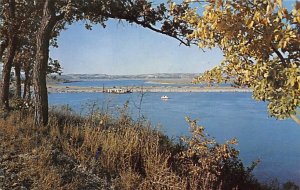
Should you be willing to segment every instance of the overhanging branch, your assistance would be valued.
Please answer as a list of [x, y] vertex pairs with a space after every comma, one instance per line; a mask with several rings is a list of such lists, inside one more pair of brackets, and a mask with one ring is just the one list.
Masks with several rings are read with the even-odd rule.
[[190, 46], [190, 41], [185, 41], [181, 39], [177, 36], [167, 32], [161, 30], [154, 27], [148, 23], [144, 22], [146, 21], [141, 21], [136, 18], [134, 18], [127, 16], [122, 15], [120, 16], [116, 16], [112, 14], [108, 13], [106, 13], [102, 15], [108, 18], [124, 20], [131, 22], [133, 22], [144, 27], [156, 32], [159, 33], [166, 35], [173, 38], [177, 40], [182, 44], [187, 45], [185, 46]]
[[300, 124], [300, 118], [299, 118], [295, 115], [293, 114], [289, 116], [298, 124], [299, 126]]
[[141, 21], [135, 20], [134, 22], [138, 24], [143, 26], [144, 27], [159, 33], [169, 36], [176, 39], [177, 40], [181, 42], [179, 43], [186, 45], [186, 46], [190, 46], [190, 42], [189, 41], [185, 41], [176, 36], [171, 34], [167, 32], [165, 32], [156, 28], [155, 28], [149, 24], [145, 23], [144, 23]]

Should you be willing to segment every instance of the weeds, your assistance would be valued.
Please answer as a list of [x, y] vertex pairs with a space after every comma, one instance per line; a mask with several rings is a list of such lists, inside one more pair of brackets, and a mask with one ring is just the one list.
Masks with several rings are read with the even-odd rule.
[[[238, 157], [238, 151], [231, 146], [236, 143], [234, 139], [221, 145], [205, 135], [203, 127], [197, 125], [195, 121], [188, 120], [192, 131], [192, 136], [183, 138], [181, 143], [175, 143], [159, 131], [153, 129], [149, 124], [133, 121], [126, 111], [126, 104], [117, 118], [94, 109], [91, 115], [84, 117], [77, 115], [66, 106], [59, 109], [52, 109], [48, 128], [35, 128], [33, 118], [30, 112], [20, 114], [17, 110], [13, 112], [4, 120], [0, 120], [1, 156], [0, 166], [5, 172], [4, 189], [18, 188], [37, 189], [173, 189], [260, 189], [264, 189], [251, 175], [252, 168], [246, 169]], [[287, 184], [293, 187], [293, 184]]]

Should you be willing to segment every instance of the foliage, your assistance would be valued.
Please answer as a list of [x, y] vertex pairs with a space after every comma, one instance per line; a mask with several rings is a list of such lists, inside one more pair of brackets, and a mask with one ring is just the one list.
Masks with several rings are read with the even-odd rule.
[[[227, 0], [217, 0], [195, 1], [189, 0], [180, 5], [186, 7], [184, 13], [178, 14], [174, 11], [172, 14], [180, 20], [188, 23], [188, 26], [194, 31], [186, 37], [195, 43], [201, 48], [211, 48], [218, 47], [224, 52], [224, 59], [220, 65], [195, 79], [195, 82], [208, 82], [212, 83], [233, 80], [236, 85], [243, 87], [249, 87], [253, 89], [253, 96], [256, 100], [267, 101], [270, 115], [280, 119], [284, 119], [296, 114], [300, 104], [300, 28], [300, 2], [296, 1], [293, 10], [289, 10], [282, 5], [282, 0], [257, 0], [253, 1], [247, 0], [243, 1]], [[193, 2], [199, 2], [199, 5], [204, 5], [204, 11], [196, 9]], [[177, 10], [178, 5], [171, 3], [172, 10]]]
[[62, 71], [61, 65], [60, 64], [58, 60], [54, 60], [50, 58], [49, 59], [49, 60], [47, 72], [48, 74], [55, 73], [61, 75]]
[[187, 118], [192, 133], [191, 137], [181, 138], [186, 148], [186, 149], [179, 154], [180, 166], [181, 172], [191, 180], [189, 186], [192, 189], [231, 189], [235, 187], [239, 189], [249, 189], [258, 188], [256, 180], [252, 177], [251, 173], [258, 162], [253, 163], [253, 165], [246, 170], [238, 157], [239, 153], [233, 146], [237, 144], [237, 139], [232, 139], [222, 144], [217, 143], [215, 139], [211, 138], [204, 133], [204, 126], [198, 126], [196, 121]]

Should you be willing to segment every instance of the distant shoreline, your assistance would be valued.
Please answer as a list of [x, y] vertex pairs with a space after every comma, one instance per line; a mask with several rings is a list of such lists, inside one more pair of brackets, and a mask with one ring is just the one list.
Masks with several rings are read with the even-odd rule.
[[[223, 87], [206, 87], [184, 86], [166, 86], [162, 87], [158, 86], [150, 86], [138, 87], [136, 86], [132, 87], [128, 86], [130, 87], [117, 87], [115, 88], [127, 89], [131, 90], [133, 92], [166, 92], [164, 93], [171, 92], [223, 92], [252, 92], [252, 89], [246, 88]], [[106, 88], [100, 87], [91, 87], [71, 86], [70, 86], [48, 85], [48, 92], [51, 93], [79, 93], [83, 92], [94, 93], [94, 92], [101, 93], [103, 92], [103, 90], [111, 89], [112, 88], [104, 87]]]

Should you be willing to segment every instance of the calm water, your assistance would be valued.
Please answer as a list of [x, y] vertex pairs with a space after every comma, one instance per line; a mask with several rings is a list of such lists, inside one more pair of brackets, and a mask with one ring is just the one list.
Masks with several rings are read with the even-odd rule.
[[[220, 143], [235, 137], [240, 141], [237, 147], [240, 151], [240, 155], [245, 164], [249, 164], [255, 160], [260, 159], [261, 163], [255, 170], [255, 175], [262, 180], [268, 180], [276, 177], [282, 181], [291, 180], [300, 185], [300, 127], [291, 120], [280, 121], [273, 118], [269, 118], [266, 109], [266, 104], [261, 102], [255, 102], [251, 97], [251, 93], [146, 93], [143, 98], [142, 107], [142, 114], [146, 116], [154, 125], [160, 124], [163, 131], [170, 136], [177, 137], [183, 135], [189, 135], [189, 130], [184, 118], [186, 115], [194, 119], [199, 119], [199, 124], [204, 125], [208, 134], [215, 137]], [[85, 114], [89, 110], [83, 110], [84, 105], [95, 102], [104, 109], [109, 108], [110, 111], [115, 111], [117, 107], [121, 107], [127, 101], [129, 101], [130, 112], [136, 117], [138, 112], [137, 106], [140, 99], [140, 94], [135, 93], [118, 95], [114, 94], [92, 93], [67, 93], [63, 94], [49, 94], [49, 100], [51, 105], [57, 105], [68, 104], [77, 111]], [[165, 102], [159, 99], [162, 95], [166, 95], [171, 98]], [[116, 86], [122, 85], [122, 81], [118, 81]], [[80, 84], [84, 85], [84, 81]]]

